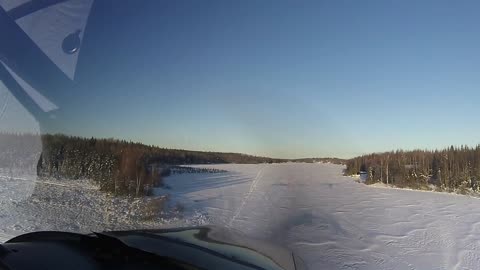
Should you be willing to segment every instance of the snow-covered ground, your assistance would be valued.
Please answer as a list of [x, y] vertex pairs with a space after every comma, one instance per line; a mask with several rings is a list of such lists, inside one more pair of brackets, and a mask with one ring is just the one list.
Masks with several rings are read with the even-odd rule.
[[132, 229], [139, 228], [154, 228], [170, 226], [176, 226], [195, 225], [197, 221], [188, 224], [189, 220], [179, 219], [179, 214], [173, 212], [167, 213], [159, 213], [156, 218], [147, 219], [142, 215], [147, 199], [132, 199], [110, 196], [101, 191], [88, 180], [53, 180], [43, 181], [37, 180], [36, 176], [28, 175], [11, 177], [0, 174], [0, 242], [4, 242], [14, 236], [27, 232], [45, 230], [55, 230], [88, 233], [95, 231]]
[[451, 194], [371, 187], [354, 182], [352, 178], [341, 176], [342, 166], [327, 164], [264, 164], [259, 165], [224, 165], [200, 166], [228, 170], [228, 173], [210, 174], [189, 174], [175, 175], [167, 178], [173, 204], [180, 203], [185, 207], [187, 217], [190, 211], [203, 212], [207, 222], [239, 230], [251, 237], [272, 241], [288, 247], [303, 257], [311, 269], [480, 269], [480, 199]]
[[167, 188], [156, 190], [157, 195], [170, 194], [169, 204], [173, 208], [184, 209], [180, 214], [150, 221], [135, 220], [135, 211], [139, 211], [137, 202], [109, 197], [86, 181], [54, 181], [40, 182], [29, 176], [13, 178], [0, 176], [0, 240], [25, 232], [36, 230], [63, 230], [87, 232], [115, 229], [144, 228], [205, 224], [214, 224], [238, 230], [250, 237], [274, 242], [288, 247], [304, 258], [310, 269], [480, 269], [480, 199], [452, 194], [372, 187], [357, 183], [350, 177], [341, 176], [343, 167], [331, 164], [261, 164], [257, 165], [207, 165], [198, 167], [217, 168], [228, 172], [208, 173], [189, 173], [173, 175], [166, 179]]

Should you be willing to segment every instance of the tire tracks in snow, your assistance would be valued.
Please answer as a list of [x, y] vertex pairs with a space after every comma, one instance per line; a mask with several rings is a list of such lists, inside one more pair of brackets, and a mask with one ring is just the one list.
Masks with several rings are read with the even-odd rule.
[[245, 206], [248, 201], [249, 201], [251, 196], [254, 192], [255, 191], [258, 184], [263, 175], [263, 172], [265, 168], [265, 166], [263, 166], [257, 173], [250, 186], [250, 188], [242, 200], [240, 207], [238, 208], [228, 224], [228, 227], [231, 227]]

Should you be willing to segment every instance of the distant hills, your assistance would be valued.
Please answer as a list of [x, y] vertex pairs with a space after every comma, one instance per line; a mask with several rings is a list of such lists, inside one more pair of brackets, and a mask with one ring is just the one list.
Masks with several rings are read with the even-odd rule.
[[346, 161], [348, 160], [337, 158], [333, 158], [330, 157], [326, 158], [310, 158], [292, 159], [288, 160], [292, 162], [313, 163], [325, 163], [342, 164], [346, 164]]

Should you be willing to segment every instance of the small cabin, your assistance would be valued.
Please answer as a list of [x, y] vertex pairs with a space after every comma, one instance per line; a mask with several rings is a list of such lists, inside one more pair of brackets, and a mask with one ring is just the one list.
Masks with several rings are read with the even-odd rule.
[[360, 177], [359, 178], [361, 183], [365, 183], [368, 178], [368, 173], [365, 171], [360, 171], [359, 173]]

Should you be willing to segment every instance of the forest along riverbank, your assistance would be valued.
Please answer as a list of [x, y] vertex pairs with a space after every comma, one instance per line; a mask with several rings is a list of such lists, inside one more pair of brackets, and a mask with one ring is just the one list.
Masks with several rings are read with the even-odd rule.
[[440, 150], [428, 151], [430, 150], [422, 150], [406, 151], [400, 150], [381, 153], [374, 153], [353, 158], [346, 161], [345, 175], [356, 175], [361, 174], [365, 179], [367, 184], [382, 183], [402, 188], [408, 188], [424, 190], [431, 190], [473, 195], [478, 196], [480, 191], [480, 144], [474, 147], [464, 146], [457, 147], [453, 146]]

